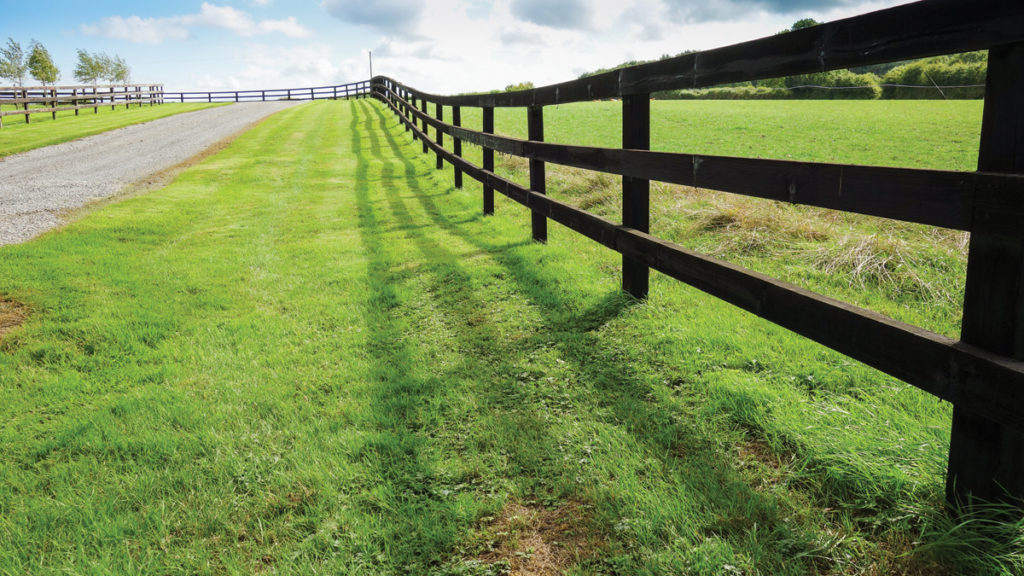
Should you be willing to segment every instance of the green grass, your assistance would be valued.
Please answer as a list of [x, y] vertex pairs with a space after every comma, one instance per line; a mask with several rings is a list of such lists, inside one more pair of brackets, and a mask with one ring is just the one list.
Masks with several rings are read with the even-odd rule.
[[[320, 102], [283, 111], [159, 191], [104, 207], [61, 231], [0, 251], [0, 299], [23, 303], [29, 319], [0, 343], [0, 574], [495, 574], [563, 545], [569, 574], [999, 574], [1021, 570], [1022, 547], [1012, 525], [975, 527], [944, 524], [941, 500], [950, 410], [936, 399], [669, 279], [655, 274], [650, 299], [642, 304], [621, 295], [616, 254], [554, 225], [547, 246], [531, 243], [525, 210], [499, 198], [496, 217], [480, 217], [478, 184], [457, 191], [377, 103]], [[529, 521], [544, 514], [558, 516], [539, 527]]]
[[95, 114], [92, 109], [82, 109], [77, 117], [71, 112], [59, 112], [55, 121], [47, 114], [32, 115], [30, 124], [26, 124], [23, 116], [8, 116], [3, 118], [3, 127], [0, 131], [0, 158], [10, 155], [42, 147], [78, 139], [108, 131], [181, 113], [203, 109], [222, 104], [178, 104], [171, 103], [158, 106], [133, 107], [127, 110], [121, 107], [111, 112], [109, 106], [100, 106]]
[[[856, 163], [868, 165], [972, 171], [976, 169], [983, 101], [810, 101], [652, 101], [652, 150], [818, 162]], [[552, 142], [593, 146], [621, 147], [621, 102], [601, 101], [545, 107], [545, 140]], [[526, 138], [526, 114], [524, 109], [497, 108], [495, 112], [496, 132]], [[468, 108], [463, 111], [463, 125], [479, 129], [481, 125], [479, 109]]]

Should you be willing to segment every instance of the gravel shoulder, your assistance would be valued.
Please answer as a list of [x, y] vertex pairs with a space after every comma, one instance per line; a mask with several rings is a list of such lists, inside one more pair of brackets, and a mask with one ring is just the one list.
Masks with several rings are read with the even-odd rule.
[[0, 159], [0, 246], [23, 242], [64, 223], [63, 215], [92, 203], [111, 197], [154, 174], [164, 173], [187, 162], [227, 139], [235, 137], [270, 115], [297, 104], [292, 101], [236, 104], [190, 112], [115, 130], [101, 134]]

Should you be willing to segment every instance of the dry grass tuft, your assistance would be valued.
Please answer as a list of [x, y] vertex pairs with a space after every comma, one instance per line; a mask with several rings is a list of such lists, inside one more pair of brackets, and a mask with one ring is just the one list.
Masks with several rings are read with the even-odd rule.
[[841, 273], [853, 283], [861, 287], [881, 288], [892, 294], [910, 294], [931, 300], [943, 297], [935, 286], [923, 280], [914, 270], [913, 249], [906, 241], [895, 238], [873, 235], [859, 238], [846, 237], [835, 243], [818, 248], [814, 255], [815, 265], [828, 274]]
[[24, 305], [8, 298], [0, 297], [0, 338], [21, 325], [28, 318], [28, 308]]
[[478, 556], [477, 560], [489, 564], [504, 564], [509, 566], [509, 576], [553, 576], [563, 574], [580, 560], [593, 556], [596, 551], [595, 546], [586, 536], [584, 508], [580, 503], [570, 502], [557, 508], [549, 509], [514, 503], [507, 504], [499, 515], [489, 521], [486, 532], [491, 538], [488, 551]]
[[803, 214], [796, 214], [792, 207], [782, 205], [776, 202], [743, 200], [725, 198], [719, 194], [710, 195], [711, 207], [696, 215], [692, 231], [697, 234], [714, 233], [722, 238], [716, 249], [710, 251], [710, 255], [733, 254], [766, 254], [791, 249], [794, 242], [823, 242], [830, 239], [829, 228]]

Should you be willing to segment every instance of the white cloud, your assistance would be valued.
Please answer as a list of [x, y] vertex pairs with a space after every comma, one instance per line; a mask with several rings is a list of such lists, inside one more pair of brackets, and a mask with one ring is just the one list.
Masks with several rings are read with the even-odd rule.
[[333, 47], [325, 44], [313, 44], [287, 48], [265, 44], [250, 44], [239, 48], [237, 55], [239, 64], [235, 72], [224, 75], [194, 75], [190, 82], [199, 90], [226, 90], [296, 88], [337, 85], [365, 79], [367, 75], [365, 60], [353, 58], [345, 58], [339, 55]]
[[126, 17], [114, 16], [103, 19], [95, 24], [86, 24], [82, 26], [82, 33], [88, 36], [100, 36], [127, 40], [136, 43], [159, 44], [167, 40], [183, 40], [188, 38], [190, 34], [189, 29], [181, 23], [168, 19], [141, 18], [136, 16]]
[[[425, 6], [421, 0], [323, 0], [321, 7], [332, 16], [342, 21], [355, 24], [370, 26], [379, 30], [408, 33], [416, 24]], [[430, 5], [432, 9], [436, 8], [435, 4]]]
[[135, 16], [126, 17], [114, 16], [105, 18], [94, 24], [84, 24], [81, 31], [86, 35], [122, 39], [137, 43], [159, 44], [167, 40], [183, 40], [189, 38], [194, 28], [207, 28], [228, 30], [239, 36], [246, 37], [275, 33], [279, 33], [292, 38], [303, 38], [311, 36], [312, 32], [301, 24], [293, 17], [282, 20], [255, 20], [247, 12], [228, 6], [220, 6], [204, 2], [198, 14], [192, 14], [159, 18], [142, 18]]

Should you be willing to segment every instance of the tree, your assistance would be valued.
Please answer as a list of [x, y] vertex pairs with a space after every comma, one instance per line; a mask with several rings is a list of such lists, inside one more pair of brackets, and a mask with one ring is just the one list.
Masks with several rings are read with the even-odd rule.
[[107, 53], [94, 54], [94, 59], [96, 60], [99, 71], [99, 77], [107, 81], [108, 83], [113, 84], [116, 79], [114, 60]]
[[74, 71], [74, 77], [83, 83], [95, 85], [104, 75], [101, 61], [95, 56], [83, 49], [77, 49], [78, 61]]
[[787, 32], [794, 31], [815, 26], [822, 24], [822, 22], [819, 22], [811, 18], [805, 18], [797, 21], [793, 24]]
[[507, 85], [505, 88], [505, 92], [510, 92], [528, 90], [532, 89], [536, 86], [531, 82], [527, 81], [528, 82], [519, 82], [521, 83]]
[[47, 49], [40, 43], [33, 39], [32, 41], [30, 54], [28, 60], [28, 67], [33, 78], [34, 78], [44, 85], [56, 83], [60, 76], [60, 72]]
[[17, 85], [22, 87], [29, 64], [26, 63], [23, 50], [20, 44], [9, 37], [6, 47], [0, 47], [0, 77], [7, 78]]
[[112, 62], [112, 74], [114, 78], [114, 81], [124, 84], [129, 84], [131, 77], [131, 70], [125, 60], [116, 54]]

